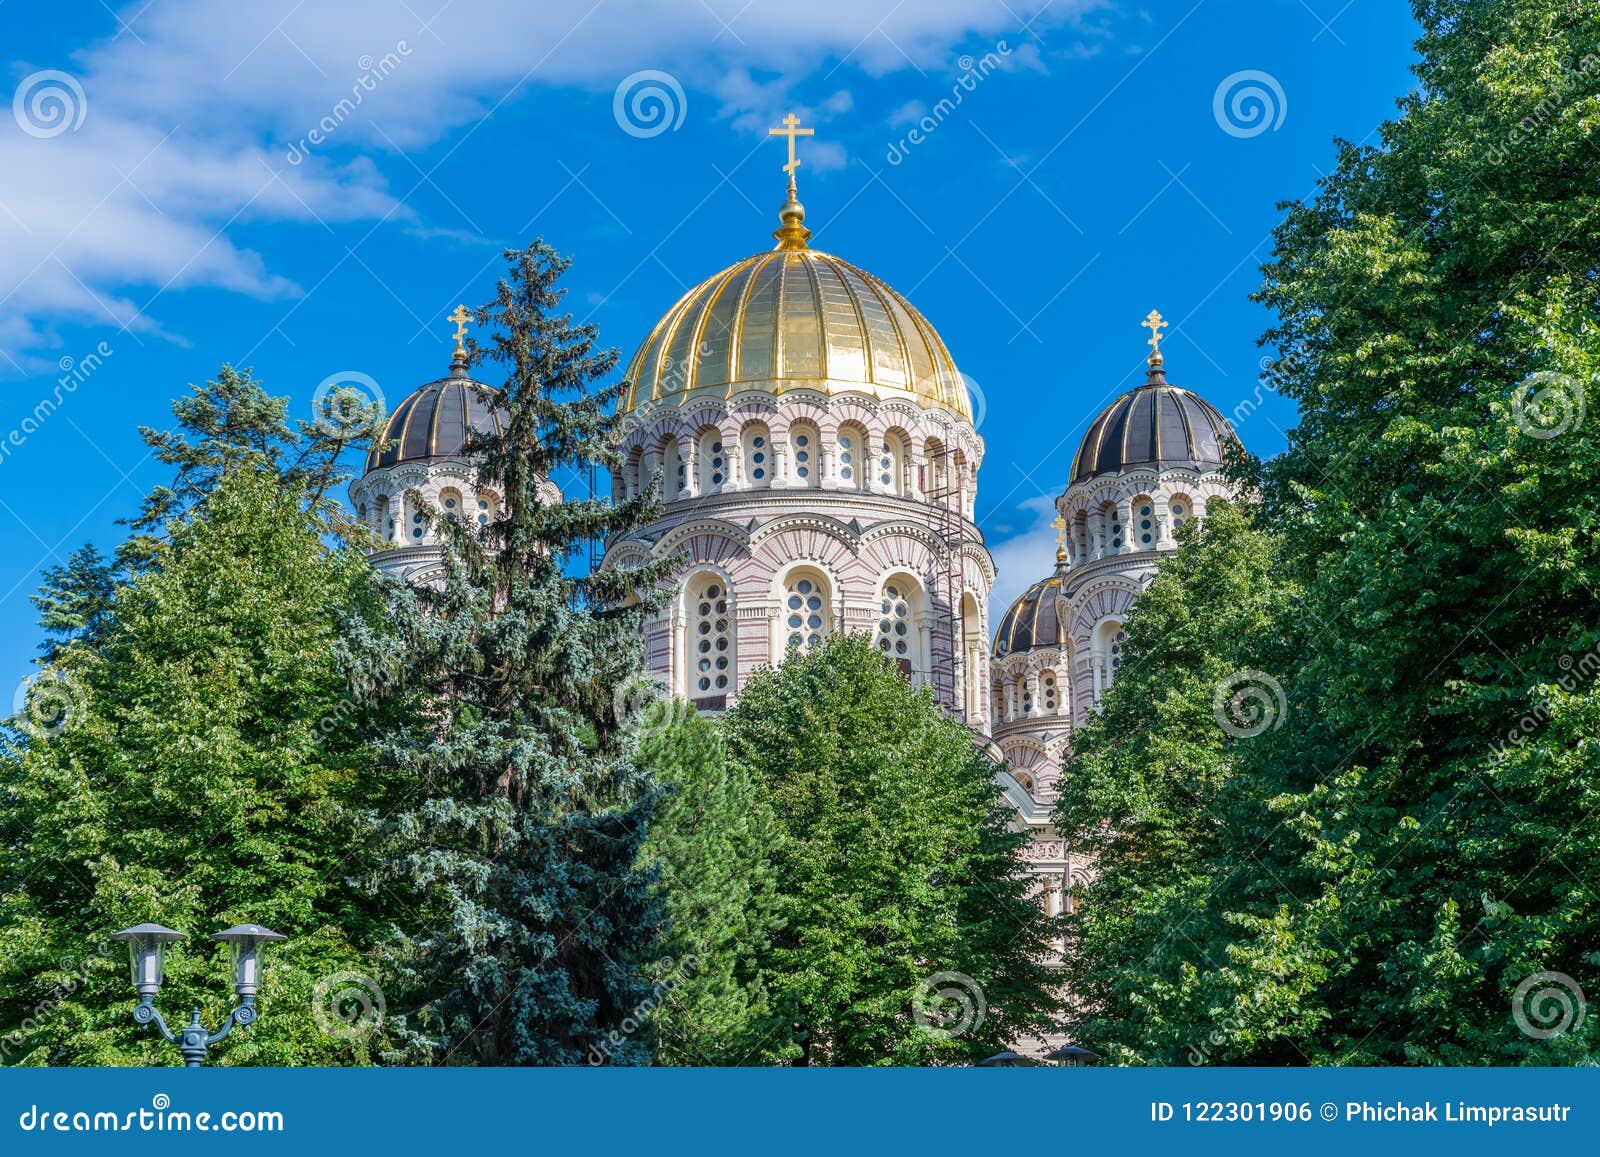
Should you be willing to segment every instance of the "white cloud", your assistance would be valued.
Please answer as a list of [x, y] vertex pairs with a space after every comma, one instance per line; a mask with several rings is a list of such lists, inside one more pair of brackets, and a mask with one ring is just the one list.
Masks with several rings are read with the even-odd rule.
[[[607, 93], [634, 70], [659, 69], [674, 74], [689, 95], [691, 110], [710, 92], [716, 115], [753, 134], [764, 131], [798, 82], [821, 71], [835, 87], [808, 115], [821, 122], [852, 109], [846, 66], [875, 76], [907, 68], [948, 69], [962, 46], [1008, 35], [1021, 42], [1020, 25], [1072, 24], [1107, 7], [1104, 0], [814, 0], [797, 21], [794, 6], [727, 0], [420, 0], [409, 5], [376, 0], [313, 4], [283, 0], [234, 5], [176, 0], [124, 6], [117, 34], [85, 48], [64, 68], [81, 83], [88, 106], [83, 127], [42, 140], [0, 121], [0, 245], [9, 257], [0, 276], [0, 354], [38, 364], [21, 352], [51, 345], [54, 320], [109, 322], [136, 332], [161, 333], [144, 307], [167, 288], [205, 285], [268, 298], [300, 292], [260, 255], [235, 245], [229, 230], [240, 221], [410, 220], [376, 167], [359, 154], [420, 147], [457, 131], [541, 85], [571, 85]], [[845, 151], [836, 141], [807, 152], [813, 172], [845, 164]], [[15, 80], [62, 62], [44, 61], [17, 66]], [[288, 150], [304, 146], [305, 161], [288, 164]], [[319, 125], [325, 142], [307, 140]]]
[[1027, 587], [1053, 573], [1055, 565], [1056, 533], [1051, 525], [1057, 514], [1053, 496], [1041, 495], [1018, 504], [1029, 520], [1028, 527], [1006, 541], [989, 544], [997, 569], [997, 577], [990, 599], [990, 627], [997, 630], [1001, 617]]

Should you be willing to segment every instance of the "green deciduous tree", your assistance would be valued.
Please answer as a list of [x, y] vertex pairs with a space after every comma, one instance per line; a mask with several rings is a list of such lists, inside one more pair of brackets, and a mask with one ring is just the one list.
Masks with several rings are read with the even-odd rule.
[[[1215, 652], [1226, 657], [1271, 654], [1287, 707], [1282, 727], [1225, 745], [1232, 766], [1213, 807], [1220, 833], [1194, 871], [1210, 883], [1195, 943], [1178, 942], [1158, 966], [1169, 987], [1163, 1006], [1124, 1035], [1108, 1015], [1102, 1031], [1143, 1059], [1183, 1063], [1178, 1037], [1207, 1024], [1217, 1037], [1211, 1059], [1266, 1063], [1563, 1063], [1594, 1056], [1600, 1025], [1593, 1016], [1538, 1019], [1541, 989], [1578, 1009], [1577, 989], [1600, 991], [1600, 911], [1591, 871], [1600, 858], [1596, 673], [1600, 673], [1600, 537], [1587, 483], [1600, 469], [1600, 427], [1588, 412], [1600, 391], [1600, 151], [1600, 26], [1586, 8], [1552, 0], [1419, 1], [1419, 85], [1373, 147], [1346, 145], [1313, 201], [1289, 207], [1259, 299], [1277, 312], [1275, 383], [1302, 411], [1286, 453], [1261, 469], [1262, 525], [1278, 542], [1278, 577], [1298, 593], [1291, 612], [1253, 640]], [[1184, 667], [1150, 694], [1183, 693]]]
[[573, 578], [566, 562], [595, 537], [627, 532], [652, 513], [649, 498], [623, 504], [553, 496], [546, 481], [561, 470], [613, 463], [610, 410], [621, 386], [594, 387], [615, 365], [615, 353], [595, 349], [595, 331], [559, 312], [566, 260], [540, 242], [509, 255], [510, 274], [478, 317], [494, 334], [492, 346], [470, 350], [505, 365], [506, 429], [471, 441], [484, 480], [504, 492], [505, 513], [481, 530], [445, 519], [445, 574], [438, 587], [393, 590], [394, 639], [353, 631], [350, 664], [365, 701], [410, 708], [377, 742], [378, 758], [414, 786], [371, 811], [372, 843], [380, 865], [373, 882], [393, 927], [391, 1011], [405, 1057], [435, 1063], [536, 1064], [649, 1061], [648, 1038], [630, 1031], [647, 999], [662, 906], [639, 856], [654, 798], [627, 709], [641, 670], [641, 603], [622, 605], [637, 589], [648, 597], [661, 574], [653, 569]]
[[293, 937], [270, 961], [256, 1025], [234, 1034], [215, 1056], [221, 1064], [347, 1063], [360, 1058], [351, 1041], [325, 1033], [315, 1014], [317, 981], [343, 970], [360, 970], [365, 921], [345, 881], [344, 861], [353, 839], [338, 805], [357, 770], [364, 720], [347, 698], [337, 656], [338, 614], [376, 613], [371, 574], [360, 555], [328, 551], [298, 489], [259, 469], [244, 467], [212, 480], [202, 505], [164, 524], [161, 543], [141, 574], [114, 593], [93, 642], [65, 646], [34, 690], [55, 706], [27, 711], [0, 768], [0, 1049], [9, 1063], [175, 1064], [177, 1053], [129, 1017], [134, 1002], [123, 947], [107, 939], [112, 931], [149, 919], [190, 935], [172, 955], [159, 1005], [175, 1018], [199, 1005], [214, 1028], [233, 1002], [226, 954], [207, 934], [239, 921], [258, 921]]
[[1027, 836], [1014, 832], [990, 762], [964, 726], [938, 709], [927, 690], [918, 691], [861, 636], [839, 636], [809, 654], [790, 654], [780, 667], [753, 676], [724, 720], [730, 760], [751, 773], [777, 818], [778, 928], [761, 970], [774, 1003], [794, 1024], [804, 1063], [854, 1065], [972, 1061], [1051, 1025], [1056, 1006], [1051, 972], [1044, 964], [1053, 927], [1034, 898], [1018, 852]]

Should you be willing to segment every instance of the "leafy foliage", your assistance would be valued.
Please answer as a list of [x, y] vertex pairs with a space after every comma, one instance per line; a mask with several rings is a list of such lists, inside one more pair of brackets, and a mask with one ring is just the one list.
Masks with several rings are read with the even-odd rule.
[[640, 764], [652, 770], [663, 793], [651, 824], [645, 856], [657, 870], [656, 889], [664, 900], [668, 921], [663, 958], [652, 970], [655, 985], [663, 994], [657, 1019], [656, 1063], [728, 1066], [770, 1062], [783, 1056], [789, 1027], [774, 1015], [759, 970], [774, 932], [776, 820], [746, 767], [729, 762], [716, 724], [673, 701], [662, 699], [648, 709], [641, 724]]
[[159, 1006], [175, 1018], [197, 1005], [215, 1028], [233, 1003], [226, 952], [203, 935], [236, 922], [258, 921], [292, 936], [273, 958], [260, 996], [263, 1018], [216, 1050], [218, 1064], [346, 1063], [360, 1059], [349, 1041], [326, 1034], [316, 1022], [313, 995], [321, 977], [359, 968], [366, 923], [343, 883], [343, 862], [352, 835], [337, 806], [355, 771], [363, 720], [347, 700], [335, 651], [338, 611], [375, 613], [370, 572], [360, 555], [329, 553], [296, 492], [268, 474], [242, 466], [215, 480], [203, 506], [170, 523], [151, 567], [114, 593], [93, 647], [81, 642], [62, 648], [44, 691], [65, 698], [47, 731], [34, 721], [0, 762], [0, 1044], [7, 1063], [175, 1064], [177, 1052], [133, 1021], [125, 952], [108, 934], [146, 919], [168, 924], [192, 937], [172, 954]]
[[[1141, 959], [1164, 986], [1124, 1031], [1104, 973], [1090, 1011], [1095, 1029], [1130, 1058], [1180, 1064], [1203, 1031], [1211, 1059], [1252, 1063], [1561, 1063], [1592, 1057], [1600, 1032], [1592, 1016], [1549, 1038], [1518, 1028], [1518, 985], [1536, 972], [1561, 972], [1589, 992], [1600, 991], [1600, 906], [1584, 875], [1600, 854], [1591, 814], [1600, 803], [1598, 763], [1600, 535], [1581, 481], [1600, 469], [1600, 428], [1585, 416], [1600, 370], [1600, 178], [1592, 134], [1600, 118], [1600, 27], [1579, 7], [1550, 0], [1442, 0], [1414, 5], [1423, 29], [1419, 82], [1377, 147], [1341, 146], [1339, 163], [1313, 202], [1289, 207], [1259, 299], [1278, 312], [1276, 383], [1302, 410], [1286, 454], [1259, 469], [1263, 527], [1277, 543], [1274, 581], [1295, 594], [1292, 613], [1236, 641], [1210, 640], [1202, 650], [1212, 669], [1239, 661], [1271, 671], [1285, 690], [1284, 726], [1222, 745], [1224, 783], [1209, 804], [1218, 831], [1186, 873], [1207, 886], [1187, 897], [1195, 918], [1116, 930], [1106, 905], [1120, 885], [1107, 876], [1091, 893], [1083, 937], [1117, 944], [1103, 965]], [[1171, 676], [1113, 688], [1107, 710], [1149, 725], [1170, 696], [1198, 698], [1194, 661], [1174, 662], [1159, 631], [1172, 606], [1235, 617], [1248, 605], [1217, 600], [1194, 575], [1172, 574], [1167, 610], [1149, 606], [1144, 659]], [[1193, 735], [1161, 760], [1214, 782], [1218, 739]], [[1085, 766], [1107, 759], [1105, 747], [1084, 750]]]
[[[976, 1060], [1048, 1025], [1057, 1005], [1046, 957], [1053, 924], [1029, 895], [1030, 879], [1017, 852], [1027, 837], [1008, 828], [1008, 809], [994, 780], [994, 768], [964, 726], [938, 709], [927, 690], [918, 691], [861, 636], [838, 636], [810, 654], [790, 654], [779, 668], [757, 673], [724, 720], [730, 760], [753, 776], [777, 819], [778, 916], [781, 921], [760, 970], [774, 1002], [794, 1023], [803, 1063], [846, 1065], [917, 1064]], [[987, 1011], [961, 1035], [938, 1029], [941, 1002], [927, 988], [931, 977], [950, 972], [965, 974], [975, 986], [964, 997], [975, 1005], [979, 989]], [[915, 1016], [918, 1003], [934, 1016]]]

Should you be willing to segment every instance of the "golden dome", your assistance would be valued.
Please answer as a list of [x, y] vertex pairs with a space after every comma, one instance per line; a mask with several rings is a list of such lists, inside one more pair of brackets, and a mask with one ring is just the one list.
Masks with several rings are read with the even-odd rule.
[[701, 396], [727, 397], [748, 388], [817, 390], [825, 394], [863, 392], [886, 400], [903, 398], [925, 409], [944, 409], [971, 420], [968, 392], [944, 343], [917, 310], [883, 281], [838, 258], [806, 246], [799, 206], [776, 234], [780, 248], [748, 257], [691, 289], [667, 312], [635, 354], [626, 376], [632, 387], [618, 407], [623, 415], [650, 404], [682, 405]]

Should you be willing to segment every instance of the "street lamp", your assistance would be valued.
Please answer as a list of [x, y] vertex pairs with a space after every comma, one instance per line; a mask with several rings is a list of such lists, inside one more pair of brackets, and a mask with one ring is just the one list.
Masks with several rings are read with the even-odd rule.
[[1088, 1049], [1073, 1045], [1065, 1045], [1047, 1054], [1046, 1059], [1054, 1061], [1061, 1067], [1087, 1067], [1091, 1066], [1100, 1059], [1099, 1055]]
[[1011, 1050], [1006, 1050], [978, 1062], [980, 1067], [1034, 1067], [1040, 1063], [1033, 1058], [1023, 1055]]
[[256, 1019], [255, 999], [260, 983], [262, 949], [266, 943], [285, 940], [286, 936], [255, 924], [239, 925], [212, 936], [230, 945], [233, 951], [233, 983], [238, 1002], [219, 1031], [208, 1034], [201, 1022], [199, 1007], [193, 1009], [191, 1022], [177, 1033], [173, 1033], [153, 1003], [163, 981], [166, 945], [184, 938], [184, 934], [157, 924], [145, 923], [117, 932], [112, 938], [129, 943], [131, 975], [140, 1001], [131, 1014], [138, 1025], [154, 1023], [167, 1041], [177, 1045], [187, 1067], [200, 1067], [210, 1047], [225, 1038], [235, 1025], [248, 1025]]

